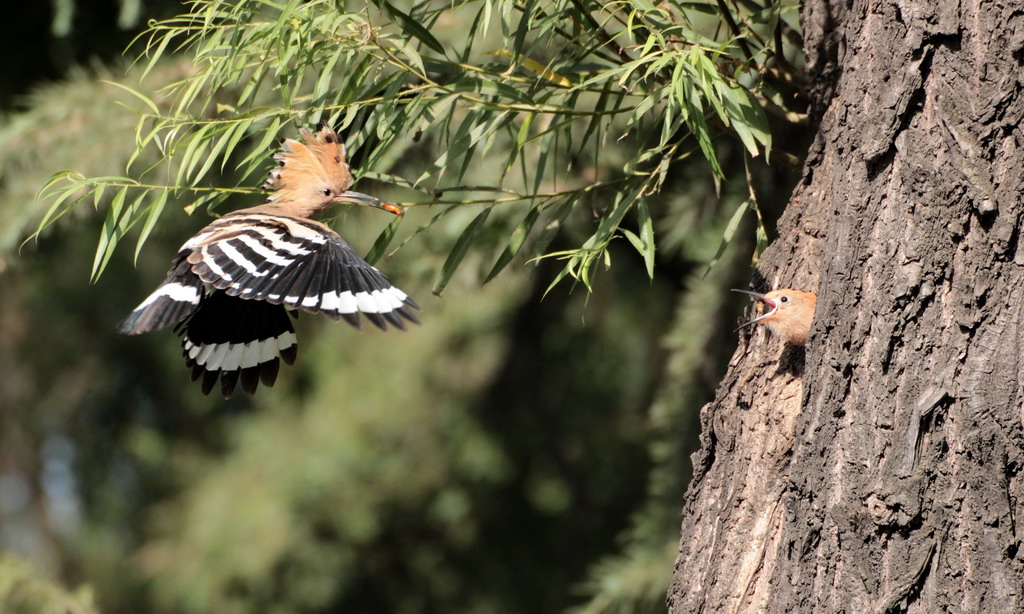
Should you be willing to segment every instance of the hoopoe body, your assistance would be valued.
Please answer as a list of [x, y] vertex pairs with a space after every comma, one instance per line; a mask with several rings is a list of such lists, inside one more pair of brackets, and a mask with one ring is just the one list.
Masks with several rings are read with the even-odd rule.
[[772, 333], [795, 345], [802, 346], [806, 344], [810, 331], [816, 306], [816, 294], [792, 289], [780, 289], [763, 294], [739, 289], [732, 290], [747, 294], [767, 307], [767, 311], [750, 321], [743, 324], [740, 328], [762, 321]]
[[410, 298], [358, 255], [348, 243], [326, 225], [308, 218], [332, 205], [345, 202], [369, 205], [401, 215], [399, 207], [348, 189], [352, 183], [343, 145], [331, 128], [320, 128], [317, 133], [300, 130], [304, 143], [287, 138], [274, 158], [280, 162], [263, 187], [275, 190], [268, 203], [230, 213], [206, 226], [181, 247], [164, 282], [119, 325], [124, 334], [138, 334], [174, 325], [182, 337], [184, 355], [194, 381], [202, 377], [202, 392], [207, 395], [219, 379], [222, 396], [230, 397], [239, 381], [246, 392], [253, 393], [261, 380], [267, 387], [275, 383], [281, 361], [291, 365], [296, 358], [297, 340], [288, 310], [322, 313], [360, 327], [360, 313], [383, 330], [389, 325], [405, 330], [403, 319], [419, 323], [411, 308], [420, 309]]

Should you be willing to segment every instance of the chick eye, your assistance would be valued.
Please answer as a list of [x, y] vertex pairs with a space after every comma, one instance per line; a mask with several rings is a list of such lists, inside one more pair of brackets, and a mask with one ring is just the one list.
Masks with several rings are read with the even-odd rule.
[[325, 188], [323, 191], [324, 196], [331, 196], [332, 194], [332, 190], [328, 188]]
[[787, 296], [783, 296], [780, 298], [780, 302], [783, 303], [788, 303], [788, 298]]

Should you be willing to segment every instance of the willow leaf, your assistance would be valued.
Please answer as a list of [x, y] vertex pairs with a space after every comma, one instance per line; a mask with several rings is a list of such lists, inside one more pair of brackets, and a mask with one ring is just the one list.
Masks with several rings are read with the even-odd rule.
[[442, 266], [432, 286], [432, 294], [440, 295], [461, 263], [472, 244], [476, 239], [492, 209], [488, 207], [477, 215], [462, 233], [452, 248], [445, 262]]
[[542, 209], [542, 205], [536, 205], [530, 209], [525, 217], [514, 230], [508, 242], [482, 283], [485, 284], [492, 280], [499, 273], [511, 262], [521, 249], [526, 239], [540, 215]]

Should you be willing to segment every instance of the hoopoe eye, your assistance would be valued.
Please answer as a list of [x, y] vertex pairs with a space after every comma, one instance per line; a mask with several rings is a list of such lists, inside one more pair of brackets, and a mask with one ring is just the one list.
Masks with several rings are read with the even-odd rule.
[[331, 196], [332, 194], [332, 190], [328, 188], [325, 188], [323, 191], [324, 196]]
[[787, 296], [783, 296], [780, 298], [780, 302], [783, 303], [788, 303], [789, 301], [788, 297]]

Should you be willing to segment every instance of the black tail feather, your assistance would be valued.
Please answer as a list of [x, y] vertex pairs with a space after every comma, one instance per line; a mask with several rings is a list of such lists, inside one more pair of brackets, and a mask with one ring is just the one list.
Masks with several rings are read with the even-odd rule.
[[246, 300], [228, 295], [222, 291], [215, 291], [203, 300], [192, 316], [179, 327], [183, 337], [183, 346], [186, 363], [192, 370], [193, 380], [203, 377], [202, 392], [208, 395], [219, 378], [221, 394], [226, 398], [232, 395], [240, 380], [243, 391], [253, 394], [261, 380], [267, 387], [275, 383], [281, 359], [290, 365], [297, 355], [294, 329], [285, 307], [261, 301]]

